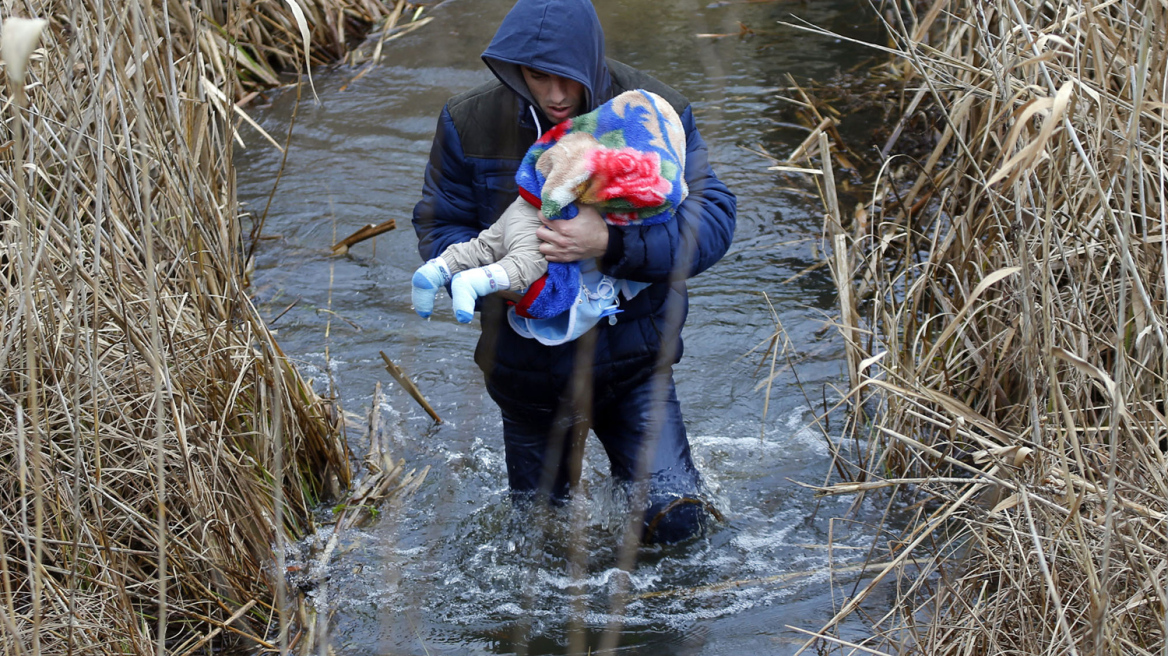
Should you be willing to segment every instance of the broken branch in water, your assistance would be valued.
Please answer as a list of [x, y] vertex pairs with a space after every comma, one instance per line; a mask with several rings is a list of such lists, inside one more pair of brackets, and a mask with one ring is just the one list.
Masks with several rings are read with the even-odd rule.
[[360, 242], [374, 237], [378, 235], [396, 228], [395, 220], [391, 219], [379, 224], [370, 224], [358, 230], [344, 239], [332, 246], [332, 251], [334, 255], [345, 255], [350, 247]]
[[380, 354], [385, 363], [387, 370], [436, 422], [440, 424], [443, 422], [415, 385], [397, 365], [393, 363], [383, 351], [379, 351]]

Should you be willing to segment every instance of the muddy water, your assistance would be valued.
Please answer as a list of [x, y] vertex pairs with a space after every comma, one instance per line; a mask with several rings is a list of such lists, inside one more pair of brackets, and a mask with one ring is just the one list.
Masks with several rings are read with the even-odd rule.
[[[333, 391], [354, 417], [367, 413], [376, 380], [387, 385], [381, 410], [386, 440], [413, 467], [431, 466], [430, 476], [407, 505], [385, 509], [375, 523], [344, 536], [331, 570], [334, 646], [340, 654], [561, 654], [595, 645], [611, 619], [610, 592], [624, 573], [614, 567], [619, 515], [598, 444], [590, 444], [585, 469], [586, 531], [569, 531], [567, 516], [556, 515], [541, 523], [516, 515], [508, 504], [500, 419], [471, 357], [479, 328], [454, 323], [444, 294], [432, 321], [420, 320], [410, 308], [409, 277], [419, 262], [410, 221], [437, 115], [445, 99], [488, 78], [479, 58], [510, 0], [455, 0], [430, 11], [433, 23], [386, 46], [384, 64], [353, 83], [354, 69], [319, 71], [314, 78], [321, 103], [301, 103], [287, 164], [257, 252], [255, 301], [273, 321], [282, 345], [323, 393]], [[777, 177], [757, 150], [788, 154], [807, 133], [789, 125], [789, 105], [774, 98], [787, 77], [824, 79], [871, 56], [870, 51], [777, 25], [792, 16], [861, 38], [879, 39], [864, 3], [847, 0], [803, 3], [666, 0], [597, 0], [611, 56], [655, 74], [690, 98], [716, 171], [740, 198], [736, 242], [722, 262], [690, 283], [691, 310], [676, 378], [695, 457], [726, 520], [704, 539], [681, 548], [645, 549], [627, 580], [634, 595], [622, 618], [621, 654], [786, 654], [795, 652], [803, 638], [787, 626], [818, 629], [853, 591], [855, 575], [827, 573], [829, 558], [839, 567], [862, 557], [871, 535], [856, 523], [871, 516], [868, 509], [849, 512], [849, 498], [818, 500], [791, 481], [822, 482], [830, 469], [825, 437], [811, 420], [843, 383], [841, 342], [824, 323], [833, 306], [833, 289], [824, 269], [815, 269], [822, 215], [809, 184]], [[245, 132], [248, 147], [239, 158], [240, 196], [254, 212], [262, 212], [281, 157], [255, 133]], [[409, 371], [446, 423], [436, 427], [383, 370], [380, 349]], [[772, 362], [753, 349], [774, 334], [777, 317], [789, 339], [794, 373], [780, 357], [764, 422], [765, 379]], [[333, 260], [326, 246], [362, 225], [395, 217], [400, 228]], [[296, 95], [283, 91], [253, 114], [273, 135], [286, 132]], [[573, 547], [586, 556], [582, 572], [569, 564]], [[353, 427], [350, 444], [362, 454], [362, 431]], [[861, 635], [864, 627], [849, 624], [842, 635]], [[754, 33], [739, 39], [740, 22]]]

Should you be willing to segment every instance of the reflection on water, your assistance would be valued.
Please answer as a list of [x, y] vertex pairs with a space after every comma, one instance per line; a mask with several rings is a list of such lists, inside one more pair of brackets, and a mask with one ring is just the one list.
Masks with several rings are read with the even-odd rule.
[[[455, 0], [435, 9], [430, 26], [387, 45], [384, 65], [346, 87], [357, 71], [342, 68], [315, 76], [321, 104], [302, 103], [282, 180], [257, 253], [254, 294], [270, 318], [296, 303], [275, 322], [281, 344], [322, 391], [334, 390], [349, 413], [367, 413], [376, 380], [387, 385], [382, 424], [395, 455], [433, 471], [416, 496], [364, 529], [344, 535], [330, 574], [336, 650], [344, 654], [565, 653], [573, 634], [594, 646], [610, 619], [610, 593], [619, 581], [633, 592], [623, 618], [622, 654], [793, 653], [803, 639], [786, 625], [815, 629], [831, 617], [851, 579], [840, 578], [834, 591], [825, 568], [831, 529], [836, 564], [860, 557], [870, 538], [849, 522], [828, 520], [846, 515], [850, 499], [817, 499], [790, 481], [823, 482], [830, 463], [823, 435], [809, 421], [842, 383], [842, 346], [832, 330], [817, 338], [834, 301], [830, 281], [822, 270], [783, 282], [815, 263], [822, 216], [810, 183], [775, 177], [757, 150], [788, 154], [806, 135], [790, 125], [789, 105], [774, 98], [789, 74], [820, 79], [857, 65], [870, 52], [779, 26], [793, 14], [812, 23], [869, 39], [879, 38], [862, 2], [690, 2], [683, 0], [596, 0], [611, 56], [652, 73], [690, 98], [717, 172], [740, 197], [736, 243], [723, 261], [691, 282], [691, 313], [684, 332], [686, 357], [674, 372], [696, 460], [727, 520], [706, 538], [685, 547], [645, 549], [635, 570], [627, 574], [615, 567], [621, 513], [602, 451], [593, 439], [585, 456], [584, 530], [572, 530], [569, 508], [552, 510], [546, 521], [519, 513], [508, 504], [500, 419], [471, 357], [479, 329], [454, 323], [444, 294], [432, 321], [420, 320], [410, 308], [409, 278], [419, 262], [409, 224], [438, 112], [445, 99], [488, 78], [478, 58], [510, 4], [509, 0]], [[279, 154], [248, 133], [248, 148], [239, 159], [240, 198], [261, 212], [280, 165]], [[754, 348], [773, 335], [775, 324], [764, 291], [794, 345], [798, 379], [780, 361], [765, 427], [761, 422], [765, 389], [756, 387], [771, 366]], [[408, 371], [447, 423], [435, 425], [384, 373], [379, 349]], [[334, 260], [326, 252], [336, 236], [394, 217], [401, 227]], [[285, 92], [253, 114], [273, 135], [285, 131], [296, 98]], [[750, 37], [698, 38], [698, 34], [739, 34], [742, 23], [755, 33]], [[583, 549], [585, 568], [573, 568], [572, 549]], [[361, 430], [351, 430], [353, 450], [363, 452]]]

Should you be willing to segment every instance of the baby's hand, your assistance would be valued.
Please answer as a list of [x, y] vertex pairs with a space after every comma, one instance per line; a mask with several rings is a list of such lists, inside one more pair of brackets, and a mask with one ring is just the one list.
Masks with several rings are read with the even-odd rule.
[[448, 267], [442, 258], [438, 257], [430, 260], [420, 267], [412, 277], [412, 299], [415, 310], [420, 317], [427, 318], [432, 314], [436, 294], [441, 287], [451, 281], [451, 275]]
[[497, 263], [464, 271], [455, 275], [451, 284], [451, 292], [456, 319], [462, 323], [469, 323], [473, 317], [476, 298], [509, 288], [509, 277], [504, 268]]

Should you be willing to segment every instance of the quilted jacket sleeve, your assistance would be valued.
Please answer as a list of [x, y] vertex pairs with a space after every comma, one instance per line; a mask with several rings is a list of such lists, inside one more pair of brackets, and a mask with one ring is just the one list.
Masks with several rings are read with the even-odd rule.
[[736, 197], [716, 176], [709, 164], [707, 147], [697, 130], [691, 108], [686, 108], [681, 118], [687, 137], [685, 176], [690, 193], [677, 210], [674, 220], [650, 226], [609, 227], [609, 245], [600, 267], [603, 272], [617, 278], [641, 282], [656, 282], [684, 279], [697, 275], [718, 261], [729, 249], [736, 223]]
[[448, 246], [473, 239], [480, 231], [473, 188], [473, 174], [464, 157], [459, 137], [448, 109], [444, 107], [439, 119], [428, 162], [425, 169], [422, 199], [414, 208], [413, 224], [418, 240], [418, 249], [423, 261], [440, 255]]

